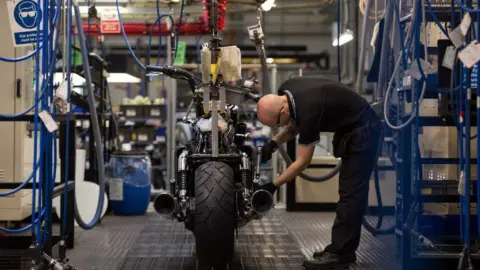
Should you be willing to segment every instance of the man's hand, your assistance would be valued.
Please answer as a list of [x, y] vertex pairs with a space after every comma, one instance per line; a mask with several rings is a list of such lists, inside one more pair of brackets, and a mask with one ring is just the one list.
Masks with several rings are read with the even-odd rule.
[[261, 162], [263, 163], [271, 159], [272, 158], [272, 154], [277, 150], [278, 146], [278, 145], [274, 140], [270, 140], [262, 147], [261, 152]]
[[306, 147], [300, 146], [297, 147], [297, 151], [298, 155], [296, 160], [278, 177], [274, 181], [274, 185], [280, 186], [294, 179], [299, 174], [308, 167], [311, 161], [314, 151], [315, 145]]
[[259, 186], [260, 191], [261, 190], [265, 190], [267, 191], [273, 196], [276, 191], [279, 188], [272, 182], [270, 182], [261, 186]]

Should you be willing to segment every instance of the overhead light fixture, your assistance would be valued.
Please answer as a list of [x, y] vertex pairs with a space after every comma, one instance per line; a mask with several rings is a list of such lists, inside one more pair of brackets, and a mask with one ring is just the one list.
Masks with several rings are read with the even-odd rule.
[[270, 64], [274, 63], [274, 59], [272, 58], [267, 58], [266, 61], [269, 65]]
[[107, 82], [110, 83], [141, 83], [141, 79], [131, 75], [127, 73], [110, 73], [108, 74], [111, 76], [107, 77]]
[[270, 11], [275, 4], [275, 0], [265, 0], [260, 6], [262, 10], [268, 12], [266, 11]]
[[353, 40], [354, 38], [353, 31], [347, 29], [342, 33], [341, 33], [339, 37], [334, 37], [333, 40], [332, 45], [335, 46], [341, 46]]
[[[96, 9], [99, 14], [106, 11], [112, 11], [115, 13], [117, 13], [117, 9], [116, 7], [108, 6], [95, 6]], [[89, 13], [89, 8], [91, 7], [85, 6], [81, 6], [79, 7], [81, 15], [88, 15]], [[127, 14], [132, 12], [129, 9], [129, 8], [122, 6], [117, 7], [119, 8], [121, 14]], [[129, 2], [124, 0], [119, 0], [119, 4], [126, 4]], [[99, 4], [101, 4], [97, 1], [96, 3]]]
[[[110, 83], [129, 83], [134, 84], [141, 83], [141, 79], [131, 75], [127, 73], [109, 73], [109, 75], [107, 78], [107, 82]], [[73, 73], [72, 72], [72, 77], [73, 85], [75, 86], [79, 86], [84, 84], [85, 83], [85, 79], [77, 74]], [[59, 72], [54, 74], [54, 83], [58, 84], [62, 83], [64, 79], [63, 75], [64, 74]]]
[[[79, 75], [75, 73], [72, 73], [71, 77], [72, 79], [72, 85], [75, 86], [79, 86], [84, 84], [85, 80], [84, 78]], [[57, 85], [61, 84], [64, 80], [64, 74], [60, 72], [56, 72], [58, 73], [54, 73], [54, 85]]]

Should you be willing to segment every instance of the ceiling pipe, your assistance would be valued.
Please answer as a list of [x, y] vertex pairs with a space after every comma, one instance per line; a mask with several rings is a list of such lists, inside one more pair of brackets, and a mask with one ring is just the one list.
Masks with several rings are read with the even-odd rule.
[[[318, 3], [310, 4], [312, 3], [306, 4], [293, 4], [277, 6], [272, 8], [268, 13], [284, 10], [290, 11], [295, 10], [312, 9], [319, 8], [323, 8], [327, 6], [333, 2], [333, 0], [323, 0]], [[225, 12], [228, 14], [251, 13], [255, 13], [258, 12], [258, 8], [254, 7], [256, 8], [230, 9]], [[151, 3], [133, 3], [128, 6], [139, 8], [155, 8], [156, 4], [153, 2]], [[185, 11], [186, 14], [193, 16], [198, 16], [202, 14], [197, 11], [191, 12]]]
[[[349, 49], [351, 44], [349, 43], [348, 43], [344, 45], [346, 46], [337, 45], [341, 47], [340, 48], [342, 58], [341, 61], [343, 69], [341, 75], [341, 82], [346, 83], [344, 82], [349, 79], [347, 77], [350, 73], [350, 69], [348, 61], [350, 56], [350, 51]], [[337, 0], [343, 2], [343, 13], [342, 10], [338, 11], [342, 16], [343, 14], [343, 21], [337, 22], [340, 23], [340, 27], [341, 31], [336, 35], [341, 35], [347, 28], [348, 30], [348, 17], [349, 19], [348, 5], [347, 0]]]
[[[358, 53], [355, 41], [345, 44], [347, 48], [344, 48], [345, 53], [344, 57], [344, 61], [345, 61], [343, 66], [346, 67], [346, 72], [342, 78], [342, 83], [350, 86], [354, 86], [356, 81], [358, 71], [355, 64], [352, 64], [352, 60], [355, 63], [358, 57]], [[344, 2], [345, 15], [344, 28], [349, 29], [357, 25], [357, 21], [358, 17], [357, 16], [352, 16], [352, 11], [357, 15], [358, 12], [355, 7], [355, 2], [351, 1], [343, 0]], [[358, 30], [355, 34], [355, 40], [358, 40]]]
[[[153, 24], [149, 23], [133, 23], [129, 22], [123, 24], [124, 29], [126, 36], [149, 36], [150, 34], [158, 36], [168, 36], [170, 33], [168, 25], [163, 22], [159, 28], [158, 24], [153, 27]], [[208, 25], [204, 22], [203, 18], [199, 18], [197, 22], [183, 23], [181, 25], [180, 31], [179, 35], [203, 35], [209, 33]], [[97, 24], [90, 24], [90, 29], [88, 23], [84, 23], [83, 26], [86, 35], [91, 36], [100, 36], [99, 25]], [[111, 34], [103, 34], [106, 36], [119, 36], [123, 33], [113, 33]]]
[[[203, 11], [201, 16], [194, 22], [185, 22], [175, 23], [174, 29], [181, 29], [178, 33], [180, 35], [202, 35], [210, 33], [210, 24], [209, 9], [207, 0], [202, 0], [202, 7]], [[123, 25], [124, 31], [126, 35], [135, 36], [154, 35], [159, 36], [165, 36], [170, 35], [169, 27], [166, 23], [158, 24], [144, 23], [124, 22]], [[227, 0], [219, 0], [218, 7], [218, 19], [217, 23], [218, 31], [222, 31], [225, 27], [225, 14], [227, 10]], [[92, 24], [84, 23], [83, 26], [84, 31], [87, 36], [100, 36], [99, 25], [97, 24]], [[103, 34], [107, 36], [115, 36], [122, 35], [122, 33], [113, 33], [109, 34]]]

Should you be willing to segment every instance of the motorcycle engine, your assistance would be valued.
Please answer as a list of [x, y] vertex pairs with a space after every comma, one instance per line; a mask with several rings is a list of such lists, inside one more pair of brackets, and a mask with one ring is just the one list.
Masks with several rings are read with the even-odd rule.
[[[212, 117], [203, 117], [196, 120], [186, 118], [180, 121], [176, 125], [176, 136], [179, 143], [184, 146], [189, 146], [189, 148], [195, 152], [199, 152], [208, 153], [211, 149], [212, 141], [211, 143], [212, 135]], [[218, 129], [221, 135], [220, 138], [220, 147], [223, 151], [228, 152], [233, 144], [235, 137], [235, 129], [233, 124], [220, 115], [218, 116]], [[228, 119], [228, 114], [226, 116]]]

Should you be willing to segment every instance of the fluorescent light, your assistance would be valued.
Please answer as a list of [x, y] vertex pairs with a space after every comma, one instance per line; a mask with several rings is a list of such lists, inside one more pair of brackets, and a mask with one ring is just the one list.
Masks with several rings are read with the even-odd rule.
[[[71, 76], [73, 84], [73, 86], [79, 86], [84, 84], [85, 80], [84, 78], [74, 73], [72, 73]], [[59, 72], [58, 73], [54, 73], [54, 84], [58, 85], [62, 83], [64, 81], [64, 77], [63, 73]]]
[[[141, 82], [141, 79], [133, 76], [127, 73], [109, 73], [109, 75], [107, 78], [107, 82], [110, 83], [129, 83], [136, 84]], [[84, 84], [86, 80], [82, 77], [74, 73], [72, 73], [72, 77], [73, 85], [75, 86], [79, 86]], [[54, 76], [54, 82], [55, 84], [59, 84], [63, 82], [64, 78], [62, 73], [55, 73]]]
[[341, 46], [353, 40], [354, 38], [353, 33], [351, 30], [347, 29], [346, 31], [341, 34], [339, 38], [334, 38], [332, 44], [334, 46], [338, 46], [338, 42], [340, 46]]
[[138, 78], [127, 73], [109, 73], [109, 75], [111, 76], [107, 77], [107, 82], [110, 83], [140, 83], [141, 81], [142, 80]]
[[275, 0], [265, 0], [261, 5], [261, 9], [264, 11], [270, 11], [274, 5], [275, 4]]
[[[112, 11], [116, 13], [118, 12], [116, 7], [110, 6], [97, 6], [95, 7], [98, 13], [100, 14], [106, 10], [108, 11]], [[81, 15], [87, 15], [90, 7], [86, 6], [81, 6], [79, 7]], [[121, 14], [125, 13], [129, 13], [128, 10], [129, 12], [128, 8], [122, 7], [124, 6], [119, 6], [119, 9]], [[118, 3], [120, 4], [129, 3], [127, 2], [122, 3], [122, 1], [121, 1]], [[98, 0], [97, 3], [98, 5]]]

